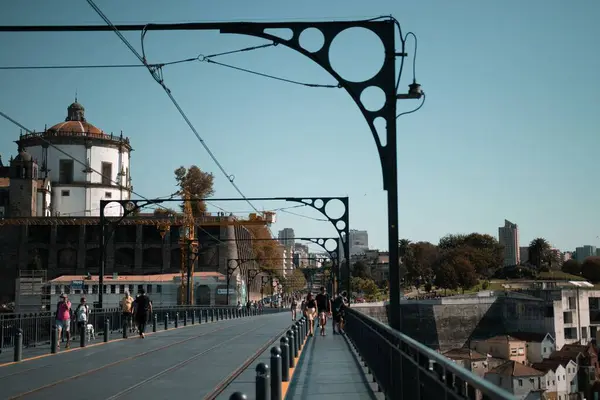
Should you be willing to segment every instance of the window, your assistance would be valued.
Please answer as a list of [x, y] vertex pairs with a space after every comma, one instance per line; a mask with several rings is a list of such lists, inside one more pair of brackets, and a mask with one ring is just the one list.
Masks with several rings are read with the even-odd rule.
[[511, 355], [517, 355], [517, 348], [511, 348], [510, 351]]
[[73, 178], [74, 170], [74, 164], [73, 160], [61, 159], [59, 162], [59, 183], [65, 184], [69, 184], [73, 182], [74, 176]]
[[573, 313], [569, 311], [565, 311], [567, 312], [563, 312], [563, 317], [565, 325], [566, 324], [572, 324], [573, 322]]
[[105, 198], [110, 199], [112, 198], [112, 193], [110, 192], [105, 192]]
[[524, 348], [518, 348], [518, 355], [524, 355]]
[[116, 292], [116, 285], [110, 285], [110, 290], [111, 294], [115, 294]]
[[119, 293], [123, 294], [125, 291], [125, 285], [119, 285]]
[[92, 288], [92, 293], [94, 294], [98, 294], [98, 287], [99, 289], [98, 285], [93, 285]]
[[61, 196], [65, 197], [69, 197], [70, 195], [70, 190], [62, 190], [61, 192]]
[[101, 182], [104, 185], [111, 185], [112, 183], [112, 163], [106, 162], [102, 162], [101, 173], [102, 173]]
[[581, 330], [581, 335], [582, 339], [587, 339], [587, 327], [582, 327]]
[[139, 293], [144, 289], [144, 285], [140, 285], [142, 284], [138, 285], [138, 288], [137, 293]]
[[150, 285], [147, 285], [146, 291], [148, 294], [152, 293], [152, 285], [148, 284]]
[[547, 352], [547, 348], [545, 346], [543, 349], [544, 354], [545, 353]]
[[162, 293], [162, 285], [157, 285], [156, 288], [156, 293]]
[[574, 297], [568, 297], [568, 308], [572, 310], [575, 309], [576, 309], [576, 298]]
[[521, 379], [518, 380], [518, 384], [521, 388], [523, 385], [523, 380]]

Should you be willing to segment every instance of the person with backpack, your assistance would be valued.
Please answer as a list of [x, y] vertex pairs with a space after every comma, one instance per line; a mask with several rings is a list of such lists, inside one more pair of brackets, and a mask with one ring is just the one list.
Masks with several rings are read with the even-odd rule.
[[[334, 300], [332, 305], [333, 310], [332, 314], [333, 322], [333, 334], [343, 334], [344, 322], [344, 315], [345, 309], [348, 304], [347, 293], [343, 290]], [[336, 330], [336, 325], [337, 327], [337, 333]]]
[[126, 291], [125, 295], [121, 301], [121, 305], [123, 325], [123, 329], [129, 329], [130, 332], [133, 332], [133, 304], [134, 300], [132, 296]]
[[63, 332], [66, 337], [66, 343], [65, 347], [67, 350], [70, 346], [70, 335], [71, 313], [71, 303], [68, 299], [67, 295], [63, 293], [60, 295], [60, 299], [57, 304], [56, 317], [56, 325], [58, 329], [57, 342], [57, 349], [61, 348], [60, 347], [60, 341], [61, 335]]
[[89, 320], [89, 316], [90, 312], [89, 307], [86, 303], [86, 297], [81, 297], [80, 302], [75, 311], [75, 315], [79, 332], [80, 332], [80, 335], [85, 335], [87, 330], [87, 325]]

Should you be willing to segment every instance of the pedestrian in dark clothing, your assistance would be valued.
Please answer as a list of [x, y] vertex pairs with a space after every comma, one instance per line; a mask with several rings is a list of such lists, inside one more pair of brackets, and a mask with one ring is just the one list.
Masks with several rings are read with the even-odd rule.
[[135, 319], [138, 329], [140, 337], [143, 338], [145, 337], [145, 328], [150, 315], [152, 312], [152, 303], [149, 297], [145, 294], [145, 290], [141, 288], [139, 296], [135, 299]]

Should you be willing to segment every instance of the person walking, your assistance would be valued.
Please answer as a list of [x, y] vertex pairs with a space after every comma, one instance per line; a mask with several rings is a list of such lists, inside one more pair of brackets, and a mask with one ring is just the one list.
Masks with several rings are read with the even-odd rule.
[[295, 297], [294, 296], [291, 300], [291, 309], [292, 319], [294, 322], [297, 318], [297, 309], [298, 305], [297, 301]]
[[307, 319], [309, 323], [309, 332], [310, 336], [314, 336], [314, 320], [317, 316], [317, 301], [313, 298], [312, 293], [308, 293], [306, 299], [305, 308], [305, 312]]
[[327, 316], [331, 314], [332, 307], [331, 306], [331, 301], [326, 291], [325, 287], [320, 287], [320, 293], [316, 296], [316, 300], [319, 318], [319, 322], [320, 332], [321, 336], [325, 336], [325, 328], [327, 320]]
[[56, 325], [58, 329], [57, 342], [57, 349], [61, 348], [60, 347], [60, 339], [62, 334], [64, 334], [66, 338], [66, 343], [65, 347], [66, 349], [70, 348], [70, 336], [71, 314], [71, 303], [69, 300], [67, 295], [63, 293], [60, 295], [60, 299], [57, 304], [56, 317]]
[[86, 302], [86, 298], [81, 296], [80, 302], [75, 311], [75, 315], [77, 323], [78, 330], [81, 335], [86, 335], [87, 329], [87, 324], [89, 320], [89, 314], [90, 312], [89, 307]]
[[142, 288], [138, 296], [135, 301], [135, 313], [134, 315], [139, 334], [141, 338], [145, 338], [145, 328], [150, 315], [152, 312], [152, 303], [149, 297], [145, 294], [145, 290]]
[[[348, 305], [347, 295], [346, 291], [342, 291], [334, 300], [332, 305], [333, 313], [333, 334], [343, 334], [344, 324], [345, 310]], [[337, 331], [335, 330], [337, 326]]]
[[133, 304], [134, 300], [130, 293], [126, 292], [120, 303], [122, 312], [123, 325], [123, 329], [129, 329], [129, 332], [133, 332], [134, 327], [133, 324]]

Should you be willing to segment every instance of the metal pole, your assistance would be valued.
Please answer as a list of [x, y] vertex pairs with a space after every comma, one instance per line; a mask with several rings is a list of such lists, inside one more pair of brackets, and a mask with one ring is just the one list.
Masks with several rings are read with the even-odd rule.
[[23, 333], [22, 329], [17, 329], [15, 334], [14, 341], [14, 362], [18, 362], [22, 361], [23, 338]]
[[289, 382], [289, 352], [288, 339], [285, 337], [280, 338], [281, 357], [282, 371], [281, 377], [283, 382]]
[[100, 225], [101, 229], [100, 240], [100, 263], [99, 282], [98, 305], [99, 309], [103, 309], [103, 291], [105, 268], [105, 264], [106, 258], [105, 254], [106, 250], [106, 238], [105, 215], [105, 205], [101, 199], [100, 204]]
[[229, 266], [227, 266], [227, 288], [226, 301], [226, 305], [230, 306], [230, 295], [229, 291], [230, 285], [230, 275]]
[[259, 363], [256, 368], [255, 389], [256, 390], [255, 394], [256, 400], [271, 400], [270, 376], [269, 367], [263, 363]]
[[386, 160], [387, 161], [385, 171], [383, 171], [384, 181], [384, 187], [387, 191], [388, 203], [388, 239], [389, 261], [389, 287], [390, 291], [389, 318], [391, 328], [401, 332], [400, 305], [400, 272], [398, 242], [399, 238], [398, 219], [398, 207], [397, 156], [396, 123], [395, 117], [392, 123], [387, 124], [387, 142], [386, 149], [388, 149]]
[[192, 250], [192, 244], [191, 240], [188, 240], [188, 258], [187, 263], [186, 292], [186, 304], [190, 306], [192, 300], [191, 287], [192, 284], [191, 275], [193, 267]]
[[282, 361], [281, 354], [282, 352], [280, 348], [276, 346], [272, 347], [270, 352], [271, 356], [270, 358], [271, 370], [271, 400], [282, 400]]

